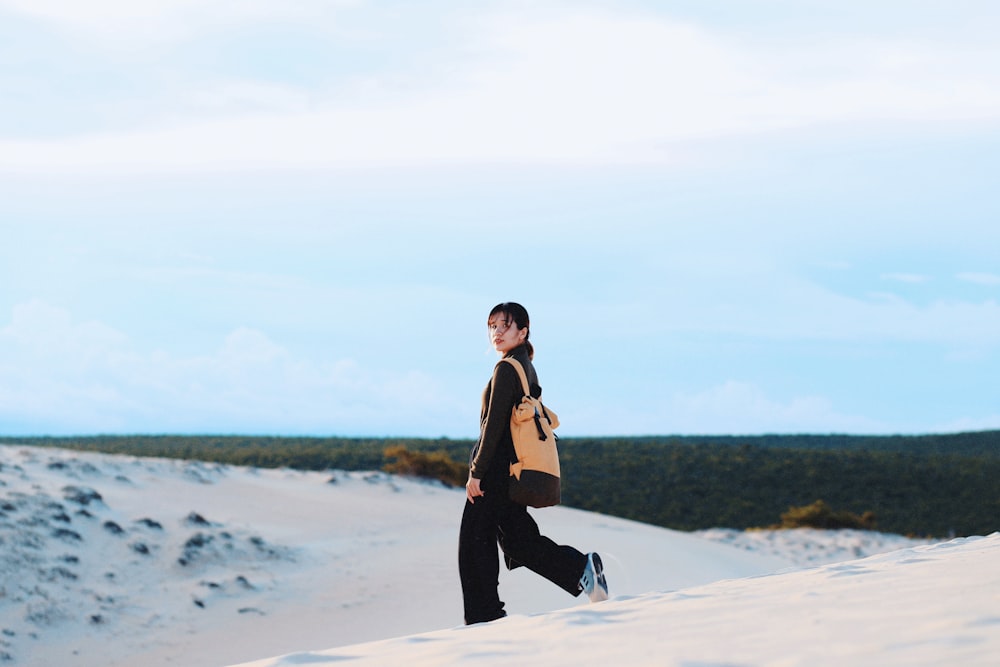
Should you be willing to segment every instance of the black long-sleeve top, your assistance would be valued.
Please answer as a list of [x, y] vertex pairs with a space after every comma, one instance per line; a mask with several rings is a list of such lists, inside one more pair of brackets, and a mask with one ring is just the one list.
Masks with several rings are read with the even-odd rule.
[[[501, 361], [496, 366], [490, 381], [483, 392], [481, 411], [481, 423], [479, 439], [472, 453], [471, 464], [471, 476], [481, 480], [497, 459], [500, 463], [506, 471], [508, 465], [513, 459], [513, 446], [510, 430], [510, 419], [514, 406], [520, 402], [524, 394], [521, 382], [516, 370], [511, 364]], [[527, 376], [532, 396], [540, 397], [541, 389], [537, 382], [537, 375], [529, 358], [527, 346], [521, 345], [508, 352], [504, 357], [512, 357], [521, 363]], [[499, 455], [508, 460], [498, 459]]]

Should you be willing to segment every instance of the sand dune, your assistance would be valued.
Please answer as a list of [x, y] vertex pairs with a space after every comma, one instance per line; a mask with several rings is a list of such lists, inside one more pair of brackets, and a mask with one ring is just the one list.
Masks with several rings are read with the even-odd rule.
[[[657, 633], [644, 639], [649, 625], [691, 625], [703, 613], [701, 625], [739, 623], [715, 629], [728, 634], [745, 621], [726, 611], [726, 600], [752, 594], [763, 601], [757, 617], [773, 616], [772, 604], [792, 608], [809, 600], [801, 588], [839, 580], [834, 570], [801, 570], [800, 565], [836, 561], [904, 547], [930, 550], [932, 563], [907, 572], [947, 566], [946, 554], [996, 549], [996, 538], [949, 547], [916, 547], [904, 538], [868, 533], [787, 532], [755, 545], [737, 531], [678, 532], [562, 507], [537, 512], [543, 531], [554, 539], [603, 553], [614, 598], [603, 605], [590, 605], [521, 570], [501, 575], [501, 593], [512, 616], [495, 627], [461, 628], [461, 602], [456, 563], [456, 540], [464, 493], [438, 484], [369, 472], [262, 470], [192, 462], [115, 456], [16, 446], [0, 447], [0, 627], [0, 653], [9, 665], [155, 665], [216, 666], [252, 661], [264, 666], [334, 661], [348, 655], [379, 664], [402, 651], [419, 664], [446, 664], [478, 649], [479, 639], [532, 628], [577, 646], [573, 629], [591, 623], [616, 627], [615, 645], [656, 640], [672, 637], [681, 645], [699, 633]], [[891, 580], [907, 589], [907, 578], [890, 559], [862, 567], [872, 581]], [[942, 587], [966, 585], [956, 576], [939, 575]], [[988, 614], [979, 614], [979, 635], [992, 629]], [[484, 649], [500, 665], [508, 653]], [[351, 649], [341, 648], [379, 640], [391, 641]], [[467, 637], [478, 645], [461, 647]]]
[[271, 667], [348, 662], [353, 665], [405, 664], [416, 667], [465, 664], [471, 660], [484, 665], [533, 664], [563, 666], [591, 665], [734, 666], [765, 665], [814, 667], [996, 665], [1000, 641], [1000, 573], [1000, 532], [988, 538], [959, 539], [949, 543], [905, 549], [890, 554], [787, 573], [725, 581], [680, 591], [618, 597], [603, 603], [537, 615], [509, 618], [486, 625], [449, 630], [317, 652], [300, 653], [248, 663], [240, 667]]

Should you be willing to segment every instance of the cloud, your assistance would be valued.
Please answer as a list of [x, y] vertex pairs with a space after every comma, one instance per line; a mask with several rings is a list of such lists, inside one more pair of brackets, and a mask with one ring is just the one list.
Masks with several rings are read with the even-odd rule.
[[[489, 162], [603, 164], [689, 164], [694, 157], [683, 145], [694, 140], [729, 138], [846, 123], [1000, 121], [1000, 51], [976, 50], [949, 44], [902, 41], [866, 42], [848, 35], [811, 42], [755, 43], [700, 26], [652, 14], [614, 14], [593, 9], [550, 10], [483, 14], [464, 23], [466, 42], [439, 55], [450, 67], [430, 67], [436, 79], [398, 71], [369, 76], [374, 96], [359, 88], [346, 97], [312, 97], [309, 108], [302, 110], [303, 98], [283, 86], [242, 81], [217, 81], [217, 93], [202, 86], [179, 99], [242, 110], [226, 117], [189, 118], [166, 126], [160, 120], [128, 131], [78, 134], [61, 140], [0, 141], [0, 170], [100, 169], [209, 170], [261, 167]], [[195, 3], [165, 2], [134, 12], [142, 18], [184, 15]], [[84, 12], [53, 1], [38, 9], [67, 20], [84, 21]], [[251, 3], [242, 15], [280, 12], [273, 3]], [[92, 14], [101, 17], [118, 3], [109, 3]]]
[[886, 280], [910, 284], [919, 284], [928, 282], [930, 279], [924, 275], [909, 273], [888, 273], [881, 276], [883, 280]]
[[949, 421], [943, 424], [938, 428], [933, 428], [929, 430], [932, 432], [954, 433], [963, 432], [969, 432], [991, 430], [1000, 430], [1000, 414], [995, 414], [978, 418], [964, 417]]
[[[626, 298], [602, 306], [603, 320], [620, 323], [635, 335], [684, 333], [724, 335], [750, 339], [816, 341], [919, 342], [959, 347], [994, 348], [1000, 345], [1000, 303], [991, 299], [977, 301], [938, 297], [918, 304], [893, 293], [881, 292], [856, 296], [835, 291], [780, 267], [724, 259], [721, 255], [704, 261], [702, 270], [676, 261], [669, 252], [662, 255], [663, 269], [647, 277], [641, 301]], [[679, 314], [665, 318], [662, 313]], [[587, 307], [582, 300], [577, 309]]]
[[242, 0], [238, 2], [223, 0], [144, 0], [140, 2], [125, 0], [94, 0], [82, 3], [71, 0], [0, 0], [0, 8], [61, 26], [82, 36], [131, 44], [180, 40], [202, 30], [227, 27], [244, 22], [263, 22], [287, 19], [315, 22], [331, 19], [337, 10], [359, 4], [359, 0]]
[[[894, 297], [883, 302], [852, 301], [828, 313], [827, 317], [811, 320], [818, 333], [825, 325], [833, 335], [845, 338], [930, 342], [951, 345], [1000, 345], [1000, 306], [994, 300], [979, 303], [945, 300], [935, 301], [925, 306], [916, 305]], [[830, 305], [837, 305], [832, 299]]]
[[678, 391], [643, 405], [616, 405], [602, 404], [582, 411], [579, 405], [563, 411], [575, 434], [595, 435], [666, 434], [715, 435], [730, 434], [847, 432], [854, 433], [883, 433], [892, 431], [891, 426], [864, 416], [844, 414], [838, 411], [830, 400], [822, 396], [799, 396], [783, 400], [770, 397], [758, 385], [748, 382], [731, 379], [701, 391]]
[[0, 430], [22, 429], [29, 433], [146, 432], [246, 432], [363, 435], [442, 435], [459, 405], [436, 380], [416, 371], [383, 372], [363, 367], [350, 358], [322, 362], [298, 356], [260, 331], [245, 327], [234, 329], [213, 352], [182, 357], [163, 350], [139, 352], [128, 336], [96, 321], [77, 322], [68, 311], [36, 301], [14, 307], [11, 323], [0, 329]]
[[175, 102], [190, 118], [198, 115], [205, 117], [230, 117], [235, 114], [276, 112], [293, 114], [308, 111], [311, 103], [311, 94], [306, 90], [292, 85], [248, 80], [227, 80], [214, 85], [205, 85], [195, 88], [188, 88], [172, 92]]
[[712, 424], [712, 434], [737, 434], [773, 432], [848, 432], [861, 433], [884, 432], [888, 430], [885, 425], [864, 417], [844, 415], [837, 412], [829, 399], [818, 396], [801, 396], [782, 401], [768, 397], [760, 388], [750, 383], [730, 380], [698, 393], [675, 393], [664, 408], [668, 422], [676, 424], [681, 433], [706, 433], [705, 424]]
[[23, 425], [36, 434], [52, 432], [39, 425], [67, 421], [76, 423], [83, 432], [121, 426], [119, 419], [104, 409], [108, 404], [127, 405], [131, 400], [107, 378], [134, 361], [126, 335], [97, 321], [75, 322], [68, 312], [37, 300], [14, 306], [10, 323], [0, 329], [0, 425]]
[[4, 357], [10, 360], [24, 360], [51, 369], [66, 369], [71, 372], [85, 370], [94, 365], [106, 365], [117, 362], [120, 355], [126, 353], [127, 336], [120, 332], [97, 321], [74, 322], [68, 311], [53, 307], [41, 301], [35, 300], [13, 307], [11, 323], [0, 329], [0, 335], [5, 353]]
[[968, 282], [980, 285], [991, 286], [1000, 285], [1000, 275], [990, 273], [974, 272], [965, 272], [957, 275], [957, 279], [961, 281]]

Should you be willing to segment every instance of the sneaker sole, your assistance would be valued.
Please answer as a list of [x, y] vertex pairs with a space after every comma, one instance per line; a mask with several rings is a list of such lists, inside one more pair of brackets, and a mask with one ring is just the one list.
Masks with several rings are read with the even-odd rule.
[[608, 600], [608, 589], [605, 577], [603, 571], [603, 564], [600, 557], [597, 553], [593, 553], [591, 556], [595, 578], [594, 592], [590, 595], [591, 602], [598, 602]]

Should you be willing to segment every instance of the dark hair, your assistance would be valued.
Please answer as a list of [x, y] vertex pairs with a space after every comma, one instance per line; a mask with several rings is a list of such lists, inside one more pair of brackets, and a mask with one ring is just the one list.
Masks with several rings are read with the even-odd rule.
[[[530, 322], [527, 310], [521, 305], [515, 302], [505, 302], [494, 306], [489, 315], [488, 320], [498, 314], [503, 314], [505, 325], [509, 325], [512, 320], [518, 329], [524, 329], [529, 327]], [[527, 347], [529, 358], [533, 360], [534, 350], [533, 345], [529, 342], [530, 332], [530, 327], [526, 333], [524, 345]]]

